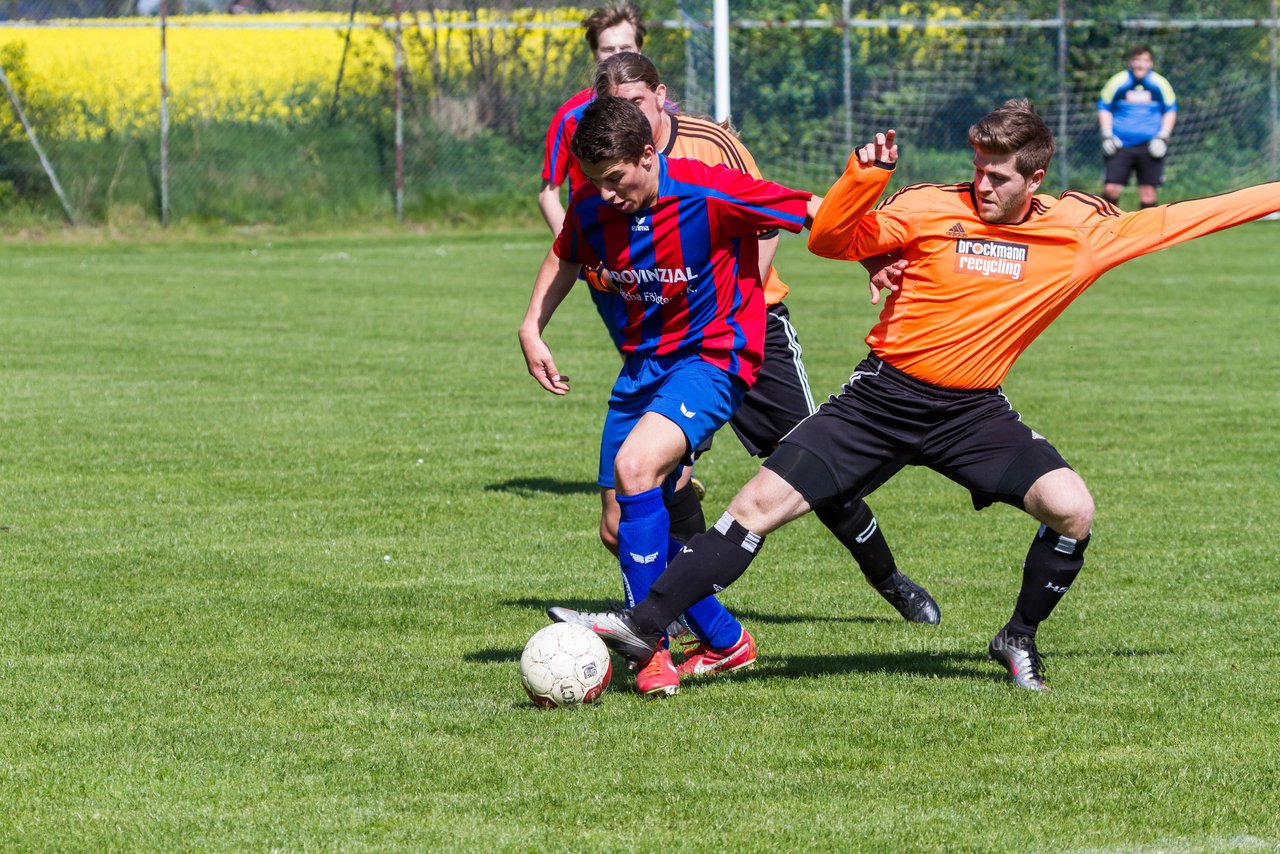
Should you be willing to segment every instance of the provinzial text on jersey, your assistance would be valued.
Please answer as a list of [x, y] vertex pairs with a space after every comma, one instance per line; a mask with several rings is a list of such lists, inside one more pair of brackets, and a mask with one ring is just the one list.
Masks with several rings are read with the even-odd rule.
[[1015, 280], [1023, 279], [1028, 253], [1028, 246], [991, 240], [957, 239], [957, 259], [955, 268], [957, 272], [976, 273], [985, 276], [1000, 276]]
[[698, 278], [698, 274], [690, 267], [676, 268], [630, 269], [617, 271], [609, 270], [609, 276], [614, 282], [628, 284], [640, 284], [657, 283], [666, 284], [692, 282]]

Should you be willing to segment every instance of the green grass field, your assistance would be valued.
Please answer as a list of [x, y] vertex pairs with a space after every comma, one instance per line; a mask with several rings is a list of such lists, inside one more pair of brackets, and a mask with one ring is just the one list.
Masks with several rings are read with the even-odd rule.
[[[1099, 506], [1087, 570], [1040, 634], [1054, 693], [1020, 693], [985, 656], [985, 644], [1010, 613], [1033, 523], [1007, 506], [974, 513], [963, 490], [928, 471], [908, 471], [870, 498], [903, 568], [935, 592], [944, 613], [941, 627], [907, 626], [864, 583], [845, 552], [810, 518], [781, 530], [726, 599], [759, 638], [762, 660], [753, 672], [687, 686], [677, 698], [654, 702], [633, 695], [623, 672], [597, 708], [539, 712], [522, 696], [516, 660], [548, 604], [597, 605], [618, 592], [617, 572], [596, 540], [595, 454], [603, 407], [617, 362], [584, 294], [574, 293], [547, 333], [574, 392], [556, 400], [526, 376], [515, 333], [546, 238], [541, 232], [219, 240], [124, 245], [4, 243], [0, 257], [0, 850], [483, 850], [1240, 851], [1280, 849], [1280, 580], [1276, 529], [1279, 507], [1280, 223], [1258, 223], [1140, 260], [1109, 274], [1031, 348], [1005, 386], [1026, 421], [1053, 440], [1090, 483]], [[860, 340], [874, 317], [859, 268], [813, 258], [790, 239], [779, 256], [815, 391], [836, 391], [865, 349]], [[700, 470], [712, 519], [757, 466], [726, 432]]]

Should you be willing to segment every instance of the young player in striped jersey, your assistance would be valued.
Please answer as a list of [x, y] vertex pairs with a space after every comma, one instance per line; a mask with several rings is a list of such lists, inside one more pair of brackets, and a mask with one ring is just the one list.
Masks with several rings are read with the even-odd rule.
[[647, 660], [663, 620], [709, 590], [722, 590], [745, 572], [769, 532], [840, 496], [868, 494], [907, 465], [927, 466], [968, 488], [978, 509], [1000, 500], [1022, 509], [1040, 523], [1023, 564], [1022, 585], [1011, 617], [987, 647], [990, 657], [1005, 667], [1020, 688], [1048, 690], [1035, 634], [1079, 574], [1090, 539], [1094, 505], [1085, 483], [1047, 440], [1024, 424], [998, 387], [1018, 357], [1064, 308], [1109, 269], [1133, 258], [1280, 210], [1280, 183], [1270, 183], [1214, 197], [1125, 213], [1100, 198], [1069, 190], [1059, 198], [1036, 195], [1055, 148], [1052, 134], [1027, 101], [1010, 101], [970, 128], [969, 141], [974, 150], [974, 179], [963, 184], [909, 186], [866, 214], [867, 200], [882, 193], [897, 155], [892, 136], [876, 143], [876, 166], [868, 166], [864, 148], [831, 189], [811, 228], [810, 249], [821, 256], [854, 260], [899, 248], [908, 262], [903, 288], [888, 298], [879, 322], [865, 339], [872, 351], [840, 393], [794, 430], [736, 497], [712, 530], [691, 540], [652, 586], [650, 596], [630, 610], [590, 614], [551, 608], [553, 619], [586, 623], [633, 660]]
[[[760, 376], [729, 423], [747, 451], [754, 456], [767, 457], [787, 433], [814, 410], [798, 338], [783, 300], [789, 291], [771, 263], [779, 240], [777, 229], [759, 236], [761, 275], [764, 281], [766, 309], [765, 356]], [[674, 114], [667, 109], [668, 94], [652, 61], [638, 53], [622, 52], [598, 64], [594, 87], [598, 96], [612, 95], [633, 101], [648, 118], [659, 152], [672, 158], [690, 158], [709, 164], [722, 164], [758, 178], [761, 174], [750, 152], [731, 131], [707, 119]], [[938, 623], [941, 615], [932, 597], [897, 568], [891, 551], [872, 511], [861, 498], [829, 504], [817, 512], [823, 522], [854, 557], [868, 582], [910, 622]], [[719, 650], [702, 641], [694, 644], [678, 669], [683, 676], [700, 676], [719, 671], [721, 663], [733, 661], [737, 649]], [[612, 495], [611, 471], [602, 465], [600, 486], [605, 490], [602, 518], [602, 537], [617, 529], [618, 510]], [[873, 288], [873, 300], [879, 300], [879, 288]]]
[[[564, 222], [565, 209], [561, 199], [562, 186], [568, 180], [570, 196], [588, 182], [571, 150], [571, 140], [582, 113], [595, 97], [595, 87], [589, 87], [571, 97], [557, 112], [546, 133], [539, 207], [554, 237], [559, 234]], [[596, 9], [583, 21], [584, 33], [593, 56], [597, 62], [624, 51], [638, 52], [643, 45], [646, 32], [639, 7], [629, 2], [616, 2]], [[699, 494], [691, 466], [684, 469], [679, 482], [666, 498], [670, 510], [673, 533], [682, 541], [706, 528]], [[607, 293], [592, 287], [589, 294], [616, 346], [620, 346], [617, 302]], [[616, 555], [616, 501], [602, 500], [601, 540], [607, 548]]]
[[[696, 447], [726, 422], [757, 378], [764, 354], [764, 302], [759, 269], [757, 233], [778, 227], [799, 232], [819, 203], [807, 192], [793, 190], [734, 171], [689, 160], [670, 160], [656, 151], [648, 119], [631, 101], [605, 96], [586, 108], [573, 140], [574, 151], [595, 186], [582, 188], [572, 197], [565, 225], [540, 269], [519, 335], [529, 371], [545, 389], [559, 395], [569, 391], [541, 334], [555, 310], [572, 287], [581, 267], [603, 265], [626, 305], [621, 334], [624, 365], [612, 392], [602, 442], [601, 464], [610, 463], [621, 509], [617, 547], [630, 601], [640, 600], [666, 564], [670, 546], [663, 487]], [[743, 627], [711, 596], [682, 609], [696, 634], [714, 648], [727, 649], [741, 642]], [[662, 648], [637, 673], [637, 686], [643, 693], [674, 694], [680, 680], [668, 651]]]

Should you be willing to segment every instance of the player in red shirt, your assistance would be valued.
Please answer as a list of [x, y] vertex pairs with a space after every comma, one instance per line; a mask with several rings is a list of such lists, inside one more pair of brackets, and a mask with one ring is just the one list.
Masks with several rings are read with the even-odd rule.
[[999, 500], [1024, 510], [1041, 524], [1023, 563], [1023, 582], [1011, 617], [990, 642], [988, 652], [1023, 689], [1048, 690], [1035, 634], [1082, 569], [1093, 522], [1094, 502], [1084, 482], [1047, 440], [1024, 423], [998, 387], [1015, 360], [1045, 327], [1107, 270], [1135, 257], [1280, 210], [1280, 181], [1217, 196], [1124, 213], [1101, 198], [1069, 190], [1057, 199], [1037, 194], [1055, 148], [1052, 133], [1026, 101], [1010, 101], [969, 128], [975, 175], [969, 183], [907, 187], [867, 214], [867, 200], [881, 194], [897, 156], [892, 134], [877, 143], [876, 166], [854, 157], [827, 196], [811, 228], [810, 250], [827, 257], [854, 259], [898, 249], [909, 264], [901, 291], [888, 297], [879, 322], [865, 339], [871, 350], [843, 390], [793, 431], [737, 496], [711, 531], [692, 539], [651, 588], [650, 596], [629, 610], [584, 615], [553, 607], [552, 619], [585, 623], [630, 658], [644, 660], [652, 654], [655, 621], [680, 610], [682, 601], [727, 587], [747, 569], [767, 533], [840, 496], [868, 494], [907, 465], [927, 466], [969, 489], [978, 510]]
[[[586, 183], [586, 178], [570, 149], [571, 140], [583, 111], [595, 97], [594, 88], [587, 87], [567, 100], [556, 113], [547, 131], [541, 177], [543, 182], [538, 198], [539, 208], [554, 236], [560, 233], [566, 213], [561, 198], [562, 187], [568, 179], [570, 195]], [[596, 63], [621, 52], [640, 52], [646, 33], [640, 8], [629, 2], [616, 2], [596, 9], [583, 22], [585, 36]]]

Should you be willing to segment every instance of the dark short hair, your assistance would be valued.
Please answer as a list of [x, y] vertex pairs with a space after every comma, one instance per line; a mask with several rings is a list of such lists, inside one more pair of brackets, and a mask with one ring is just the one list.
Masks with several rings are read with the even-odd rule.
[[609, 57], [597, 65], [593, 82], [593, 87], [597, 97], [608, 96], [615, 87], [635, 82], [642, 82], [652, 91], [656, 91], [661, 82], [658, 70], [651, 60], [641, 54], [630, 52], [621, 52]]
[[1129, 50], [1129, 60], [1132, 60], [1143, 54], [1151, 55], [1154, 60], [1154, 55], [1149, 46], [1142, 44], [1136, 44]]
[[584, 110], [571, 141], [571, 151], [580, 162], [593, 163], [621, 160], [638, 164], [646, 146], [654, 145], [651, 125], [639, 107], [627, 99], [607, 96], [595, 100]]
[[598, 8], [582, 21], [587, 41], [593, 53], [598, 49], [600, 34], [605, 30], [623, 23], [630, 23], [634, 30], [637, 49], [642, 47], [646, 32], [641, 11], [636, 5], [630, 2], [615, 2]]
[[1038, 170], [1047, 170], [1055, 149], [1054, 136], [1027, 99], [1012, 99], [989, 113], [968, 129], [968, 144], [990, 154], [1016, 154], [1015, 167], [1025, 179]]

